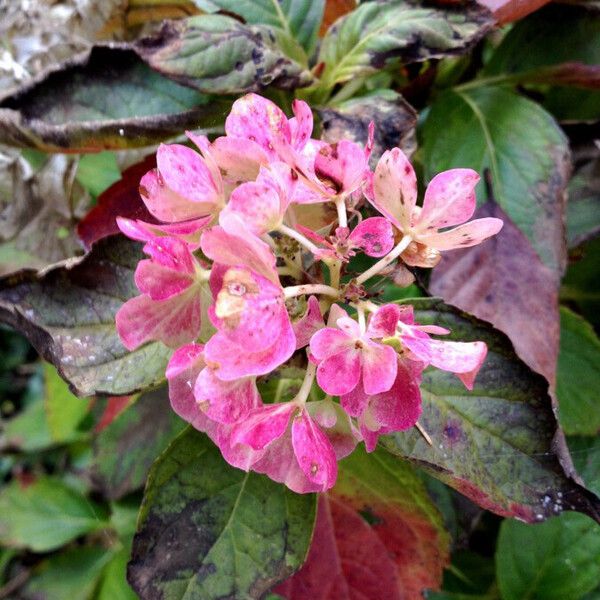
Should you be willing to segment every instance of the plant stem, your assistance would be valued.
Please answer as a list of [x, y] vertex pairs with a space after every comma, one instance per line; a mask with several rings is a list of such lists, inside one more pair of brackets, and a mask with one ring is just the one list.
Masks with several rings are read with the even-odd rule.
[[284, 288], [285, 299], [302, 295], [317, 294], [321, 294], [337, 298], [339, 298], [339, 290], [327, 285], [321, 284], [305, 284], [303, 285], [291, 286]]
[[356, 283], [361, 284], [379, 273], [395, 260], [408, 246], [411, 243], [412, 239], [410, 235], [404, 235], [400, 242], [384, 257], [381, 259], [370, 268], [356, 278]]
[[307, 249], [313, 254], [318, 253], [319, 249], [318, 247], [305, 237], [305, 236], [291, 228], [283, 224], [281, 224], [278, 229], [279, 232], [284, 234], [298, 242]]
[[304, 406], [310, 394], [316, 373], [317, 365], [309, 361], [303, 382], [299, 391], [294, 400], [299, 406]]
[[346, 210], [345, 197], [341, 196], [336, 198], [335, 201], [338, 217], [338, 223], [340, 227], [347, 227], [347, 215]]

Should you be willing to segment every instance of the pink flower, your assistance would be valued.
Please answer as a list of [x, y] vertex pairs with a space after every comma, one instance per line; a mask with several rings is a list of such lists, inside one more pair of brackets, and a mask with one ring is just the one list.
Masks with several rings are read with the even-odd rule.
[[318, 300], [315, 296], [310, 296], [307, 303], [307, 308], [303, 316], [292, 323], [293, 330], [296, 337], [296, 349], [301, 349], [308, 345], [313, 334], [325, 326]]
[[340, 397], [344, 407], [344, 397], [352, 392], [361, 383], [366, 394], [371, 395], [387, 391], [392, 387], [397, 374], [397, 357], [393, 348], [373, 341], [372, 337], [378, 337], [370, 326], [363, 332], [357, 322], [346, 316], [337, 319], [337, 328], [327, 327], [315, 333], [310, 342], [311, 355], [318, 364], [317, 375], [317, 382], [326, 393]]
[[208, 140], [204, 137], [188, 133], [188, 137], [199, 146], [201, 154], [185, 146], [177, 144], [160, 145], [157, 152], [157, 168], [150, 171], [140, 181], [140, 191], [143, 200], [150, 213], [160, 221], [170, 223], [189, 220], [216, 214], [224, 205], [225, 201], [223, 185], [219, 169], [210, 153]]
[[[476, 219], [466, 224], [473, 214], [476, 206], [475, 187], [480, 178], [472, 169], [454, 169], [442, 172], [435, 176], [427, 187], [422, 208], [417, 207], [417, 182], [413, 167], [399, 147], [384, 153], [378, 163], [373, 178], [372, 189], [367, 195], [372, 204], [384, 215], [405, 235], [411, 236], [413, 242], [402, 255], [403, 260], [409, 265], [429, 267], [434, 266], [439, 260], [441, 251], [472, 246], [480, 243], [500, 230], [503, 224], [500, 219], [492, 218]], [[449, 230], [439, 231], [454, 225], [460, 225]]]
[[132, 350], [150, 340], [159, 340], [173, 348], [194, 340], [198, 337], [201, 323], [201, 288], [207, 284], [208, 274], [192, 254], [187, 244], [180, 239], [154, 235], [152, 231], [134, 222], [124, 219], [119, 219], [118, 225], [127, 233], [135, 239], [146, 241], [144, 252], [150, 256], [150, 260], [140, 260], [135, 273], [135, 282], [142, 294], [127, 301], [118, 311], [116, 317], [117, 330], [125, 347]]

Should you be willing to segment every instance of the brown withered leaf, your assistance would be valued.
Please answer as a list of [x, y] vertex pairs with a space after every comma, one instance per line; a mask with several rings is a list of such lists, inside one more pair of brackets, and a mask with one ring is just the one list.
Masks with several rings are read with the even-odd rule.
[[331, 108], [318, 109], [322, 130], [321, 138], [330, 143], [336, 142], [342, 139], [348, 139], [364, 145], [367, 140], [369, 123], [373, 122], [375, 126], [374, 149], [371, 159], [371, 166], [374, 167], [384, 151], [394, 147], [400, 147], [408, 156], [412, 155], [416, 148], [416, 141], [415, 130], [417, 119], [416, 111], [401, 95], [391, 91], [380, 93], [351, 100]]
[[537, 10], [549, 2], [549, 0], [478, 0], [479, 3], [491, 10], [499, 25], [501, 25], [518, 20]]
[[504, 220], [504, 226], [500, 233], [478, 246], [445, 253], [439, 265], [433, 270], [430, 283], [430, 291], [463, 310], [489, 322], [508, 335], [521, 359], [550, 382], [554, 382], [558, 349], [559, 334], [558, 293], [555, 273], [542, 262], [526, 237], [499, 206], [492, 202], [488, 202], [476, 211], [476, 217], [496, 217]]

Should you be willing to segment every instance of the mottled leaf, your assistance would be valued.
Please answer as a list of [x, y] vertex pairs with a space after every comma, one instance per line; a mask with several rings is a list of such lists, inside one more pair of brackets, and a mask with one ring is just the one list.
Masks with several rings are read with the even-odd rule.
[[315, 512], [315, 495], [298, 495], [263, 476], [229, 467], [222, 458], [219, 450], [202, 434], [190, 428], [177, 438], [156, 463], [151, 472], [139, 518], [139, 530], [135, 537], [128, 575], [132, 587], [143, 600], [198, 598], [205, 600], [220, 598], [260, 598], [269, 588], [292, 574], [303, 563], [310, 542]]
[[311, 82], [311, 74], [286, 56], [277, 45], [275, 35], [268, 27], [244, 25], [234, 18], [218, 15], [202, 15], [178, 21], [166, 22], [156, 37], [140, 40], [136, 45], [137, 51], [153, 69], [181, 83], [207, 93], [222, 94], [237, 94], [249, 91], [259, 91], [268, 85], [286, 89], [293, 89], [307, 85]]
[[93, 456], [92, 465], [93, 479], [105, 496], [111, 499], [117, 499], [143, 486], [151, 466], [154, 461], [184, 427], [185, 423], [171, 409], [166, 388], [162, 387], [156, 390], [143, 394], [95, 437], [93, 444]]
[[600, 495], [600, 435], [594, 437], [586, 436], [569, 436], [567, 439], [569, 448], [578, 474], [582, 479], [586, 487], [598, 495]]
[[367, 2], [335, 22], [322, 40], [318, 61], [324, 63], [320, 86], [329, 91], [337, 84], [370, 74], [382, 68], [464, 53], [492, 28], [493, 20], [488, 10], [474, 2], [468, 2], [458, 7], [433, 7], [424, 3], [396, 0], [387, 2], [381, 1]]
[[[534, 102], [502, 88], [479, 87], [470, 89], [457, 88], [440, 96], [433, 104], [423, 127], [423, 152], [425, 175], [428, 180], [441, 171], [456, 167], [472, 167], [482, 176], [489, 170], [494, 199], [530, 241], [543, 262], [554, 271], [559, 279], [565, 264], [564, 209], [565, 191], [570, 170], [569, 151], [566, 138], [552, 117]], [[487, 199], [484, 176], [476, 189], [480, 204]]]
[[577, 435], [597, 435], [600, 431], [600, 399], [598, 395], [600, 388], [600, 341], [589, 323], [563, 306], [560, 310], [560, 351], [558, 359], [556, 393], [559, 404], [559, 420], [565, 433]]
[[371, 455], [359, 449], [341, 463], [338, 481], [332, 491], [321, 497], [315, 531], [307, 562], [297, 574], [274, 590], [288, 600], [347, 600], [358, 598], [365, 600], [396, 600], [421, 597], [424, 589], [439, 588], [443, 570], [448, 561], [448, 536], [443, 529], [440, 515], [429, 498], [422, 482], [410, 466], [381, 448]]
[[594, 155], [577, 168], [569, 184], [569, 189], [567, 209], [567, 241], [570, 248], [575, 247], [600, 233], [600, 150], [596, 147], [592, 150]]
[[82, 495], [55, 478], [43, 477], [25, 486], [14, 480], [0, 491], [0, 542], [5, 545], [31, 549], [37, 553], [52, 550], [81, 535], [101, 528], [106, 525], [106, 515], [96, 506]]
[[114, 394], [126, 394], [155, 384], [164, 379], [164, 372], [170, 351], [160, 343], [151, 343], [129, 353], [120, 342], [114, 323], [115, 313], [126, 300], [138, 294], [133, 279], [133, 272], [142, 255], [140, 245], [121, 237], [113, 237], [100, 241], [90, 253], [76, 265], [58, 267], [41, 276], [29, 270], [0, 280], [0, 321], [7, 323], [25, 335], [45, 359], [53, 363], [78, 395], [87, 396], [97, 393]]
[[0, 99], [0, 142], [14, 146], [36, 148], [50, 152], [74, 151], [85, 152], [143, 146], [181, 133], [185, 128], [212, 127], [223, 122], [226, 105], [167, 79], [152, 70], [125, 44], [97, 45], [92, 50], [55, 67]]
[[484, 322], [471, 317], [436, 299], [417, 299], [410, 302], [416, 307], [415, 319], [420, 323], [440, 325], [453, 331], [446, 339], [465, 341], [483, 340], [488, 346], [488, 355], [470, 393], [453, 374], [430, 368], [424, 374], [422, 386], [423, 412], [420, 423], [433, 439], [432, 447], [414, 430], [386, 436], [382, 444], [389, 450], [420, 465], [430, 473], [464, 494], [481, 506], [498, 514], [517, 517], [526, 521], [538, 521], [566, 510], [578, 510], [600, 520], [600, 500], [567, 477], [558, 461], [563, 458], [553, 444], [557, 427], [544, 379], [531, 371], [516, 356], [507, 338]]
[[208, 12], [215, 12], [219, 10], [241, 16], [247, 24], [264, 25], [278, 28], [295, 37], [300, 44], [309, 52], [313, 48], [323, 15], [325, 0], [194, 0], [195, 4], [200, 8]]
[[588, 517], [578, 514], [564, 514], [559, 517], [534, 527], [517, 521], [505, 520], [501, 526], [496, 555], [498, 585], [504, 600], [577, 600], [600, 584], [600, 528]]
[[413, 153], [416, 147], [415, 129], [417, 118], [416, 112], [409, 103], [404, 100], [402, 96], [390, 90], [383, 90], [371, 95], [350, 100], [331, 108], [325, 108], [318, 110], [322, 129], [322, 139], [330, 143], [336, 142], [342, 139], [348, 139], [364, 145], [367, 141], [369, 124], [373, 122], [375, 126], [374, 137], [374, 148], [370, 160], [373, 168], [385, 150], [395, 147], [399, 147], [409, 156]]
[[554, 381], [558, 354], [559, 332], [558, 294], [556, 276], [540, 259], [525, 236], [497, 204], [489, 201], [476, 212], [477, 217], [495, 217], [503, 219], [504, 227], [496, 236], [473, 248], [454, 250], [445, 254], [441, 262], [431, 273], [430, 292], [443, 298], [447, 302], [491, 323], [509, 336], [518, 355], [534, 370], [542, 374], [550, 381]]

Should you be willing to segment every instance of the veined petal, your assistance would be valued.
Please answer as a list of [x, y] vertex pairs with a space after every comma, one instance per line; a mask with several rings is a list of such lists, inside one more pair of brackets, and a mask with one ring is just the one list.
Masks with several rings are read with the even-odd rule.
[[355, 388], [360, 379], [361, 371], [360, 366], [361, 362], [360, 357], [360, 351], [352, 347], [336, 354], [330, 355], [320, 362], [317, 371], [317, 381], [320, 387], [328, 394], [339, 396], [349, 393]]
[[254, 409], [249, 412], [242, 421], [233, 426], [231, 434], [231, 445], [245, 444], [256, 450], [260, 450], [267, 446], [276, 439], [282, 436], [286, 430], [292, 414], [298, 407], [293, 403], [282, 403], [284, 404], [265, 405]]
[[194, 283], [194, 278], [188, 274], [179, 272], [150, 260], [143, 260], [139, 262], [135, 272], [135, 283], [139, 290], [154, 300], [163, 300], [182, 293]]
[[296, 338], [296, 349], [302, 348], [308, 345], [312, 337], [316, 332], [325, 327], [323, 317], [320, 309], [319, 302], [315, 296], [310, 296], [308, 300], [306, 312], [298, 320], [293, 322], [292, 325]]
[[211, 146], [211, 152], [221, 168], [223, 178], [231, 182], [236, 182], [251, 181], [255, 180], [259, 172], [260, 166], [268, 164], [269, 160], [264, 150], [255, 142], [249, 139], [238, 137], [230, 137], [224, 136], [216, 139]]
[[460, 224], [465, 222], [472, 217], [476, 206], [475, 187], [481, 177], [472, 169], [452, 169], [437, 174], [430, 182], [425, 193], [422, 209], [414, 225], [420, 233], [425, 234], [441, 228]]
[[485, 217], [487, 218], [476, 219], [448, 231], [419, 236], [418, 240], [423, 244], [441, 251], [474, 246], [480, 243], [499, 232], [503, 225], [503, 220], [492, 217]]
[[463, 382], [468, 389], [472, 389], [475, 378], [487, 355], [487, 347], [485, 343], [480, 341], [472, 342], [456, 342], [437, 340], [430, 340], [431, 356], [430, 363], [437, 368], [455, 373]]
[[316, 332], [312, 337], [310, 341], [310, 351], [317, 360], [322, 360], [331, 355], [344, 351], [354, 344], [353, 340], [344, 332], [338, 329], [330, 327], [326, 327]]
[[346, 394], [340, 396], [340, 402], [347, 414], [353, 417], [358, 417], [362, 415], [366, 409], [369, 403], [369, 397], [365, 392], [362, 383], [359, 383], [353, 390]]
[[333, 447], [326, 436], [305, 410], [298, 416], [294, 417], [292, 424], [292, 444], [296, 458], [301, 469], [310, 481], [321, 486], [321, 490], [325, 491], [333, 486], [337, 478], [337, 460]]
[[349, 237], [350, 240], [354, 246], [362, 249], [367, 256], [378, 257], [383, 257], [394, 247], [394, 236], [391, 223], [386, 219], [382, 217], [372, 217], [364, 220], [354, 228]]
[[383, 345], [374, 342], [370, 342], [362, 347], [362, 379], [365, 392], [369, 395], [380, 393], [389, 390], [392, 386], [396, 377], [397, 365], [397, 355], [395, 350], [391, 346]]
[[379, 307], [377, 311], [373, 313], [369, 321], [367, 329], [367, 336], [371, 338], [381, 338], [394, 336], [398, 322], [401, 320], [403, 312], [402, 308], [396, 304], [386, 304]]
[[373, 198], [369, 200], [376, 208], [402, 231], [406, 231], [410, 228], [417, 197], [417, 182], [414, 170], [408, 159], [398, 147], [384, 153], [377, 164], [373, 178]]

